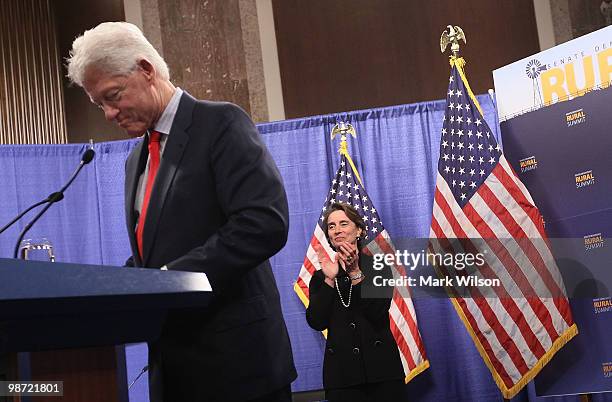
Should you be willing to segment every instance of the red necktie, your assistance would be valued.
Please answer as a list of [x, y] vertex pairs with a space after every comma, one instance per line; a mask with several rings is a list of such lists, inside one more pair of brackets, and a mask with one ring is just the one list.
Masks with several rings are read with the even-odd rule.
[[155, 130], [150, 133], [148, 146], [149, 154], [149, 169], [147, 177], [146, 186], [139, 219], [136, 232], [136, 237], [138, 249], [141, 257], [144, 259], [143, 252], [143, 234], [147, 211], [151, 193], [160, 162], [160, 140], [161, 134]]

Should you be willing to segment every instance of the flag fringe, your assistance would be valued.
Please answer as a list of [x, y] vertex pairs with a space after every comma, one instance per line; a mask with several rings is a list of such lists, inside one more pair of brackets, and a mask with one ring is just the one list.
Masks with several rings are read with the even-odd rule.
[[302, 289], [298, 284], [297, 282], [294, 282], [294, 284], [293, 288], [295, 292], [302, 302], [304, 304], [305, 308], [308, 308], [309, 304], [309, 300], [304, 293]]
[[455, 298], [451, 299], [456, 311], [467, 330], [485, 363], [489, 369], [495, 382], [500, 390], [505, 399], [511, 399], [534, 378], [562, 347], [574, 337], [578, 334], [578, 329], [575, 323], [556, 339], [549, 349], [538, 361], [521, 379], [521, 380], [509, 388], [505, 384], [497, 372], [494, 368], [478, 338], [472, 329], [460, 306]]
[[412, 380], [415, 377], [430, 367], [429, 361], [426, 359], [409, 372], [405, 378], [405, 382], [406, 384]]

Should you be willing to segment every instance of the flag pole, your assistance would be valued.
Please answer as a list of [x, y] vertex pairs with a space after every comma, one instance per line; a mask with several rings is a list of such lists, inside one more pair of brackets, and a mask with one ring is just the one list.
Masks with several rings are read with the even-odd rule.
[[460, 42], [462, 39], [465, 45], [467, 43], [465, 35], [462, 29], [458, 26], [448, 25], [446, 30], [441, 34], [440, 45], [441, 52], [444, 53], [448, 45], [450, 44], [451, 55], [449, 56], [449, 60], [451, 67], [456, 66], [470, 97], [479, 111], [481, 115], [485, 116], [481, 107], [469, 85], [464, 69], [465, 63], [466, 65], [465, 59], [459, 56]]
[[341, 141], [338, 153], [346, 158], [353, 172], [361, 185], [363, 186], [363, 183], [359, 174], [348, 152], [347, 141], [347, 134], [352, 135], [354, 139], [357, 136], [356, 131], [353, 126], [349, 123], [343, 121], [339, 121], [332, 129], [330, 135], [332, 141], [339, 133], [341, 136]]
[[[454, 298], [451, 300], [461, 319], [466, 326], [477, 348], [491, 372], [494, 380], [501, 390], [504, 401], [508, 401], [530, 382], [550, 360], [555, 353], [577, 334], [577, 327], [570, 314], [562, 316], [562, 323], [566, 328], [558, 333], [558, 337], [544, 354], [529, 370], [519, 381], [508, 386], [494, 367], [491, 359], [480, 342], [472, 326], [468, 323], [462, 308]], [[440, 47], [442, 54], [450, 43], [452, 54], [449, 61], [452, 69], [456, 68], [459, 77], [453, 85], [453, 75], [449, 78], [449, 88], [459, 82], [463, 87], [464, 93], [467, 93], [474, 108], [478, 110], [480, 116], [484, 119], [484, 115], [480, 106], [469, 85], [464, 71], [465, 61], [459, 54], [459, 41], [462, 40], [466, 43], [465, 35], [460, 27], [448, 25], [446, 30], [442, 33], [440, 40]], [[507, 172], [508, 168], [501, 164], [501, 171]], [[581, 400], [588, 400], [590, 395], [584, 394]], [[550, 269], [555, 272], [559, 269], [554, 264]], [[514, 191], [521, 192], [520, 188], [509, 187]], [[500, 161], [507, 164], [501, 153]], [[539, 213], [535, 205], [531, 205], [538, 215]], [[449, 92], [449, 102], [452, 95], [452, 88]], [[452, 109], [453, 102], [448, 105]], [[443, 185], [448, 184], [442, 179]], [[459, 96], [462, 94], [457, 88]], [[446, 191], [444, 185], [441, 190]], [[477, 122], [481, 122], [477, 116]], [[564, 303], [568, 303], [566, 297]], [[549, 269], [545, 264], [544, 268]]]
[[[444, 53], [448, 45], [451, 44], [451, 54], [449, 57], [449, 62], [451, 67], [456, 67], [459, 73], [465, 87], [468, 92], [468, 94], [482, 116], [484, 116], [480, 105], [470, 87], [464, 71], [464, 67], [466, 63], [464, 59], [459, 56], [460, 45], [458, 41], [462, 40], [465, 44], [467, 43], [465, 35], [462, 29], [458, 26], [448, 25], [446, 30], [442, 33], [440, 40], [440, 49], [442, 53]], [[508, 402], [511, 400], [504, 397], [504, 402]]]

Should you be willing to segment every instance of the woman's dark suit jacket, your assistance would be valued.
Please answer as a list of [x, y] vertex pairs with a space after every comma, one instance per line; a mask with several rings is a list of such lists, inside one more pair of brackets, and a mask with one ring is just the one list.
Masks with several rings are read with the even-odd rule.
[[[306, 314], [307, 322], [313, 329], [321, 331], [327, 329], [328, 333], [323, 368], [323, 383], [325, 389], [342, 388], [361, 384], [378, 382], [404, 378], [404, 373], [396, 343], [390, 330], [389, 311], [393, 288], [373, 288], [373, 276], [392, 277], [387, 267], [382, 271], [373, 271], [373, 258], [360, 253], [359, 262], [360, 268], [366, 276], [362, 282], [353, 286], [350, 306], [347, 308], [342, 305], [336, 288], [327, 285], [322, 271], [316, 271], [309, 285], [310, 302]], [[345, 271], [341, 268], [337, 278], [339, 288], [346, 305], [348, 300], [350, 281]], [[364, 297], [367, 291], [368, 296], [376, 293], [377, 298]]]

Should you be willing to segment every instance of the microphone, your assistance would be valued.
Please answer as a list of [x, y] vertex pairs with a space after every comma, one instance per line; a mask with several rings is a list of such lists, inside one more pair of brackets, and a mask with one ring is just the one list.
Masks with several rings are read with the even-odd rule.
[[90, 148], [83, 153], [79, 167], [73, 174], [71, 178], [65, 186], [57, 192], [52, 193], [45, 199], [41, 201], [34, 204], [19, 214], [12, 220], [0, 229], [0, 234], [2, 233], [11, 226], [28, 212], [36, 207], [49, 202], [53, 203], [59, 201], [63, 199], [63, 193], [76, 177], [81, 168], [92, 161], [95, 155], [95, 151]]
[[88, 148], [83, 154], [81, 160], [84, 164], [86, 164], [90, 163], [93, 159], [95, 155], [95, 151], [91, 148]]
[[83, 153], [79, 165], [65, 185], [58, 191], [51, 194], [44, 200], [29, 208], [6, 226], [3, 230], [12, 224], [27, 212], [38, 205], [47, 204], [24, 228], [21, 232], [15, 246], [13, 258], [17, 258], [18, 256], [19, 246], [25, 235], [30, 229], [54, 203], [61, 201], [64, 197], [64, 192], [72, 183], [76, 178], [84, 166], [92, 161], [95, 155], [95, 151], [90, 148]]
[[71, 184], [78, 175], [83, 167], [88, 164], [92, 161], [95, 155], [95, 151], [89, 147], [83, 154], [79, 165], [69, 180], [57, 193], [63, 193]]

